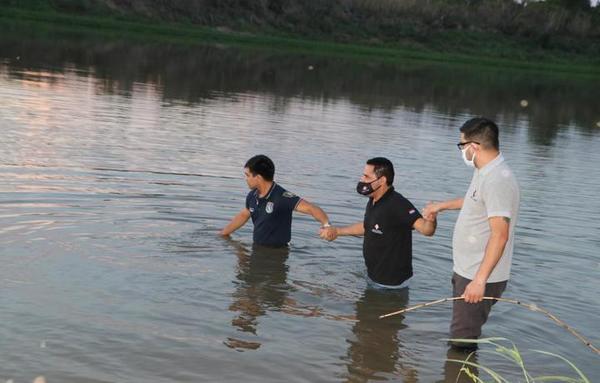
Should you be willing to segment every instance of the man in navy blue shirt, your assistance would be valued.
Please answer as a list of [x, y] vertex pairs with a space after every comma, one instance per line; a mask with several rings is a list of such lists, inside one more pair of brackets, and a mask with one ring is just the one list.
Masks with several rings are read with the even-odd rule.
[[396, 191], [392, 185], [394, 180], [394, 169], [392, 164], [387, 158], [378, 157], [368, 160], [357, 188], [357, 193], [369, 197], [363, 221], [346, 227], [330, 227], [321, 229], [321, 237], [331, 241], [343, 235], [363, 236], [363, 254], [367, 270], [369, 282], [372, 286], [380, 288], [403, 288], [408, 286], [408, 280], [413, 276], [412, 261], [412, 233], [413, 229], [427, 236], [433, 235], [436, 229], [436, 214], [430, 214], [424, 218], [409, 200]]
[[264, 155], [258, 155], [249, 159], [243, 168], [247, 184], [251, 191], [247, 194], [245, 207], [221, 230], [220, 234], [226, 237], [241, 227], [251, 218], [254, 225], [253, 236], [253, 242], [257, 245], [276, 247], [287, 246], [291, 239], [292, 212], [296, 211], [313, 216], [315, 220], [319, 221], [323, 227], [329, 227], [328, 217], [322, 209], [286, 190], [274, 182], [275, 167], [271, 159]]

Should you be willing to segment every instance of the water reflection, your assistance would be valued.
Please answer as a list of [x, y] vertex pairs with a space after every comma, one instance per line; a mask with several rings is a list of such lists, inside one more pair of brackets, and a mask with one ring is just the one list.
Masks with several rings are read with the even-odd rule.
[[347, 353], [348, 367], [348, 381], [355, 382], [364, 382], [372, 380], [385, 380], [398, 375], [402, 376], [404, 382], [417, 382], [417, 369], [402, 360], [410, 354], [401, 341], [401, 330], [407, 327], [403, 322], [404, 316], [398, 315], [385, 321], [380, 320], [379, 316], [408, 306], [409, 296], [409, 289], [403, 289], [399, 291], [385, 291], [371, 288], [367, 288], [361, 298], [356, 303], [356, 322], [352, 329], [355, 338], [349, 340], [350, 346]]
[[479, 374], [479, 369], [470, 365], [462, 365], [464, 364], [456, 361], [463, 361], [476, 364], [478, 363], [478, 357], [477, 352], [467, 352], [450, 347], [447, 352], [445, 365], [444, 366], [444, 378], [443, 383], [471, 383], [478, 380]]
[[[8, 317], [0, 334], [14, 357], [0, 367], [0, 377], [26, 382], [23, 371], [48, 371], [49, 381], [80, 382], [79, 375], [100, 381], [157, 379], [153, 367], [169, 365], [174, 373], [163, 381], [279, 381], [283, 375], [294, 381], [350, 380], [455, 381], [460, 365], [444, 364], [446, 349], [438, 340], [447, 336], [447, 318], [425, 310], [410, 320], [378, 321], [376, 316], [407, 304], [400, 297], [362, 290], [364, 263], [355, 239], [331, 247], [315, 236], [313, 223], [300, 217], [294, 224], [295, 246], [281, 254], [253, 249], [245, 243], [224, 241], [211, 234], [235, 213], [243, 194], [238, 165], [261, 148], [281, 160], [283, 181], [317, 202], [342, 223], [358, 216], [363, 206], [350, 191], [356, 181], [352, 173], [370, 151], [389, 153], [403, 174], [402, 189], [419, 204], [464, 193], [466, 169], [457, 163], [456, 128], [472, 113], [487, 114], [501, 123], [504, 146], [525, 191], [511, 296], [543, 305], [593, 339], [596, 333], [597, 299], [598, 197], [599, 130], [587, 126], [600, 120], [597, 96], [598, 81], [426, 65], [373, 63], [216, 47], [184, 47], [96, 40], [7, 38], [0, 28], [0, 90], [0, 124], [4, 132], [0, 170], [5, 179], [0, 194], [2, 225], [10, 230], [0, 234], [5, 264], [0, 280], [11, 288], [6, 293]], [[488, 328], [488, 336], [506, 336], [519, 341], [523, 347], [551, 350], [557, 345], [592, 378], [599, 375], [596, 356], [537, 316], [498, 314]], [[411, 299], [421, 302], [446, 296], [448, 284], [439, 282], [451, 271], [451, 236], [454, 219], [441, 220], [436, 241], [419, 240]], [[78, 367], [83, 349], [57, 349], [52, 339], [80, 339], [90, 360]], [[90, 318], [107, 316], [120, 326], [90, 326]], [[32, 354], [29, 345], [38, 343], [47, 338], [49, 346]], [[556, 372], [559, 362], [539, 367]], [[565, 285], [563, 280], [578, 280], [577, 286]], [[249, 226], [241, 238], [251, 238]]]
[[[41, 65], [56, 72], [75, 71], [84, 76], [91, 72], [100, 79], [98, 92], [131, 94], [139, 83], [155, 83], [164, 102], [181, 101], [189, 103], [200, 103], [225, 95], [235, 102], [245, 102], [241, 94], [267, 92], [272, 95], [270, 108], [273, 114], [285, 114], [293, 98], [311, 99], [328, 104], [345, 98], [368, 114], [375, 110], [390, 112], [398, 108], [406, 108], [418, 113], [429, 111], [461, 119], [463, 114], [482, 115], [497, 119], [504, 126], [529, 125], [528, 139], [543, 146], [552, 144], [560, 132], [573, 126], [589, 132], [598, 132], [600, 102], [597, 97], [600, 81], [596, 78], [570, 77], [521, 71], [515, 72], [487, 69], [408, 62], [394, 64], [288, 54], [268, 51], [244, 51], [227, 47], [162, 45], [112, 41], [91, 41], [79, 38], [41, 39], [11, 38], [9, 34], [0, 41], [0, 47], [6, 68], [0, 67], [0, 73], [7, 71], [13, 78], [32, 79], [31, 69]], [[45, 73], [43, 81], [49, 84], [61, 83], [61, 76]]]
[[[269, 311], [281, 311], [285, 305], [289, 305], [288, 296], [291, 287], [287, 282], [288, 267], [286, 263], [289, 253], [289, 247], [275, 248], [253, 246], [249, 248], [240, 242], [229, 239], [228, 243], [234, 247], [238, 260], [235, 283], [236, 289], [233, 295], [233, 302], [228, 309], [238, 314], [230, 323], [240, 331], [257, 336], [258, 319]], [[229, 347], [240, 350], [247, 349], [257, 349], [261, 346], [261, 342], [231, 338], [224, 343]]]

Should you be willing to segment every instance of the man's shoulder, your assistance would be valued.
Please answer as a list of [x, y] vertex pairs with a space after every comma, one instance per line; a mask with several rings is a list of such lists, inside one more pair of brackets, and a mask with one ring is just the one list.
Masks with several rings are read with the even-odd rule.
[[400, 193], [398, 191], [394, 190], [390, 199], [390, 202], [393, 204], [402, 206], [411, 205], [413, 204], [404, 196]]
[[278, 184], [276, 184], [273, 191], [273, 195], [278, 197], [287, 198], [297, 198], [299, 197], [295, 194], [287, 190]]
[[483, 179], [483, 183], [486, 184], [498, 186], [499, 185], [508, 185], [517, 183], [516, 177], [514, 173], [505, 161], [497, 166]]
[[481, 193], [484, 199], [492, 195], [502, 196], [502, 198], [519, 199], [520, 191], [520, 187], [516, 178], [509, 166], [503, 163], [494, 169], [495, 170], [486, 176], [481, 185]]

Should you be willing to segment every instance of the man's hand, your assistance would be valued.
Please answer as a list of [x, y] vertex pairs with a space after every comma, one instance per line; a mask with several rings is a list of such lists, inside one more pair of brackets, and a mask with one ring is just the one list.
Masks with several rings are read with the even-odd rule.
[[424, 208], [423, 211], [423, 218], [429, 221], [433, 221], [437, 218], [437, 214], [442, 210], [442, 204], [440, 203], [435, 203], [430, 201]]
[[438, 212], [431, 210], [427, 210], [427, 207], [425, 207], [422, 214], [423, 218], [427, 221], [435, 222], [437, 219]]
[[228, 225], [223, 228], [219, 233], [220, 236], [225, 237], [229, 237], [229, 235], [244, 225], [248, 220], [251, 216], [250, 211], [246, 208], [244, 208], [230, 221]]
[[328, 226], [330, 227], [322, 227], [319, 232], [320, 237], [325, 240], [330, 241], [337, 239], [338, 235], [338, 229], [332, 226]]
[[490, 227], [491, 233], [488, 240], [484, 257], [472, 282], [466, 286], [463, 296], [466, 303], [476, 303], [481, 302], [484, 295], [486, 282], [502, 256], [509, 237], [509, 232], [510, 218], [499, 216], [493, 216], [488, 219]]
[[464, 201], [462, 197], [457, 199], [440, 202], [431, 202], [431, 201], [427, 204], [423, 210], [422, 214], [424, 217], [439, 213], [446, 210], [457, 210], [462, 208]]
[[481, 281], [473, 280], [466, 287], [464, 292], [462, 296], [466, 303], [477, 303], [482, 302], [485, 291], [485, 287], [486, 283]]

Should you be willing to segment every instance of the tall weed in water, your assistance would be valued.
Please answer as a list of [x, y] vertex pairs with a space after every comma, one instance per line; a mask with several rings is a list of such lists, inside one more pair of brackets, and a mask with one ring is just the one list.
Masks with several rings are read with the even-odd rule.
[[[451, 339], [452, 342], [470, 343], [479, 345], [492, 346], [492, 351], [485, 347], [477, 352], [491, 354], [499, 357], [507, 361], [517, 369], [518, 373], [527, 383], [546, 382], [590, 383], [590, 381], [576, 365], [562, 356], [550, 352], [538, 350], [532, 350], [533, 352], [560, 359], [566, 363], [575, 373], [577, 377], [571, 377], [555, 375], [551, 375], [533, 376], [527, 369], [524, 359], [522, 355], [513, 342], [505, 338], [497, 337], [474, 340], [472, 339]], [[463, 360], [455, 359], [448, 359], [449, 362], [463, 364], [460, 371], [475, 383], [484, 383], [488, 382], [501, 383], [509, 383], [513, 382], [488, 366], [470, 361], [471, 357], [476, 353], [472, 352], [468, 357]], [[483, 371], [491, 380], [483, 380], [479, 375], [479, 371]]]

